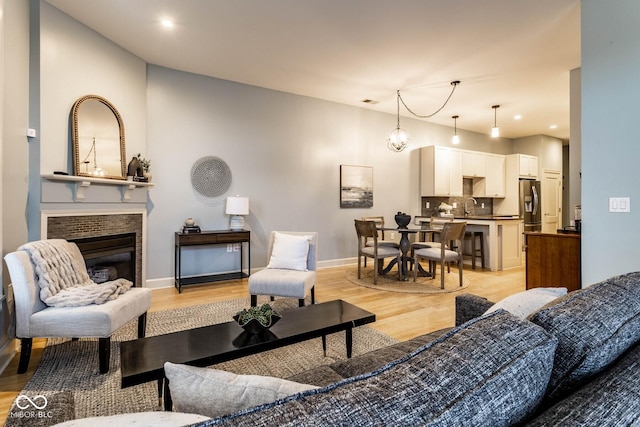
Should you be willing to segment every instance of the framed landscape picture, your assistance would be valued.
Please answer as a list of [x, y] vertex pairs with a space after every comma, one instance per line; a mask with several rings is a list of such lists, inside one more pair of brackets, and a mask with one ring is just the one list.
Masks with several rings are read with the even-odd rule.
[[340, 165], [340, 208], [371, 208], [373, 205], [373, 168], [368, 166]]

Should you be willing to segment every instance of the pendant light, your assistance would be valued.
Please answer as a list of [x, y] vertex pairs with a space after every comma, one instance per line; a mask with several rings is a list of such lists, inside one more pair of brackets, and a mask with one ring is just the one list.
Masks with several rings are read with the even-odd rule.
[[497, 125], [497, 109], [500, 108], [500, 105], [493, 105], [492, 107], [494, 110], [494, 126], [491, 130], [491, 137], [495, 138], [500, 136], [500, 133], [499, 128]]
[[450, 82], [452, 89], [449, 95], [441, 107], [437, 109], [434, 113], [427, 115], [419, 115], [412, 111], [406, 104], [402, 98], [398, 89], [397, 92], [397, 127], [388, 135], [387, 142], [388, 147], [391, 151], [398, 152], [402, 151], [408, 146], [409, 137], [408, 133], [404, 130], [400, 128], [400, 117], [399, 119], [400, 101], [408, 112], [420, 119], [424, 119], [432, 117], [443, 109], [451, 98], [456, 88], [460, 83], [459, 79], [454, 81]]
[[458, 114], [451, 117], [454, 119], [454, 134], [452, 138], [452, 144], [457, 145], [460, 143], [460, 138], [458, 134], [457, 133], [457, 118], [459, 118]]
[[398, 89], [397, 94], [397, 127], [392, 131], [390, 133], [387, 139], [388, 147], [391, 151], [397, 152], [401, 152], [407, 147], [409, 139], [408, 133], [404, 130], [400, 128], [400, 118], [399, 114], [400, 106], [400, 93]]

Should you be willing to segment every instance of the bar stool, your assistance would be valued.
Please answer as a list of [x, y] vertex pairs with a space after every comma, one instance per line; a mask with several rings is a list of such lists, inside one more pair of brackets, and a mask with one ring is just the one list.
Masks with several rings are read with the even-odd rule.
[[[480, 256], [481, 266], [484, 270], [485, 266], [484, 247], [484, 233], [481, 231], [465, 231], [465, 240], [471, 239], [471, 253], [466, 255], [470, 255], [472, 262], [472, 269], [476, 269], [476, 257]], [[479, 241], [479, 247], [475, 245]]]

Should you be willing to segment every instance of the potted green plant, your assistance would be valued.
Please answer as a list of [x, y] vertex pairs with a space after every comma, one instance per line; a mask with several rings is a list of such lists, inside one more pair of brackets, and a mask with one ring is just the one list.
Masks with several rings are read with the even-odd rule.
[[259, 307], [251, 307], [240, 311], [233, 316], [233, 319], [244, 329], [248, 332], [254, 334], [260, 333], [274, 325], [281, 317], [270, 305], [265, 303]]
[[136, 157], [140, 163], [142, 167], [144, 176], [149, 180], [147, 181], [151, 181], [151, 179], [150, 166], [151, 162], [145, 158], [141, 156], [141, 153], [138, 153]]

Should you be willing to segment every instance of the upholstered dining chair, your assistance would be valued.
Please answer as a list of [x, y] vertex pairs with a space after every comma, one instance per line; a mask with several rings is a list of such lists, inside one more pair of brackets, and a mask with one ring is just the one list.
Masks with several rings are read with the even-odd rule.
[[[429, 232], [419, 232], [418, 235], [422, 234], [426, 236], [428, 233], [430, 236], [430, 240], [424, 240], [413, 242], [411, 246], [411, 257], [413, 260], [415, 250], [431, 247], [438, 248], [441, 246], [440, 234], [442, 230], [445, 223], [453, 221], [453, 217], [445, 217], [431, 216], [429, 220]], [[448, 272], [450, 272], [449, 264], [447, 263]], [[435, 241], [437, 235], [438, 241]]]
[[[380, 246], [387, 246], [395, 248], [399, 248], [399, 243], [394, 240], [385, 240], [384, 220], [384, 216], [363, 216], [360, 220], [367, 221], [374, 221], [378, 230], [377, 235], [377, 244]], [[365, 246], [373, 246], [375, 242], [371, 239], [365, 238]], [[366, 268], [366, 257], [364, 260], [364, 265]]]
[[[444, 289], [444, 270], [445, 264], [456, 262], [459, 270], [459, 283], [461, 287], [463, 283], [462, 250], [462, 241], [464, 237], [466, 226], [466, 222], [456, 222], [453, 221], [444, 223], [440, 234], [441, 238], [439, 247], [432, 247], [420, 248], [414, 251], [414, 281], [416, 281], [419, 261], [421, 259], [425, 259], [429, 261], [429, 270], [431, 277], [435, 279], [436, 275], [436, 270], [435, 263], [440, 262], [441, 280], [441, 289]], [[452, 242], [450, 250], [445, 243], [445, 242]]]
[[299, 299], [299, 307], [304, 306], [306, 295], [311, 292], [311, 303], [315, 304], [315, 290], [317, 263], [317, 254], [318, 232], [271, 231], [267, 254], [268, 264], [265, 268], [251, 275], [248, 280], [249, 290], [251, 297], [251, 306], [257, 306], [257, 295], [268, 295], [272, 301], [275, 296]]
[[[48, 306], [41, 300], [37, 274], [34, 263], [27, 251], [19, 250], [7, 254], [4, 258], [9, 272], [13, 288], [15, 307], [15, 335], [21, 342], [21, 350], [18, 370], [20, 374], [27, 371], [34, 337], [44, 338], [98, 338], [99, 370], [101, 374], [107, 373], [109, 369], [111, 342], [110, 338], [113, 333], [131, 321], [138, 318], [138, 338], [145, 337], [146, 313], [151, 305], [151, 290], [147, 288], [134, 287], [112, 300], [99, 304], [65, 307]], [[70, 249], [74, 258], [79, 258], [79, 263], [83, 263], [82, 255], [75, 244], [71, 244]], [[70, 269], [70, 265], [65, 265], [63, 269]]]
[[[378, 232], [375, 221], [367, 221], [355, 220], [355, 226], [358, 239], [358, 279], [361, 279], [361, 261], [362, 257], [367, 258], [373, 258], [374, 262], [373, 270], [373, 283], [377, 285], [377, 276], [380, 263], [386, 258], [393, 257], [397, 258], [398, 270], [398, 278], [400, 278], [400, 270], [402, 253], [397, 247], [387, 246], [382, 246], [378, 244]], [[373, 239], [373, 245], [369, 246], [365, 243], [367, 239]]]

